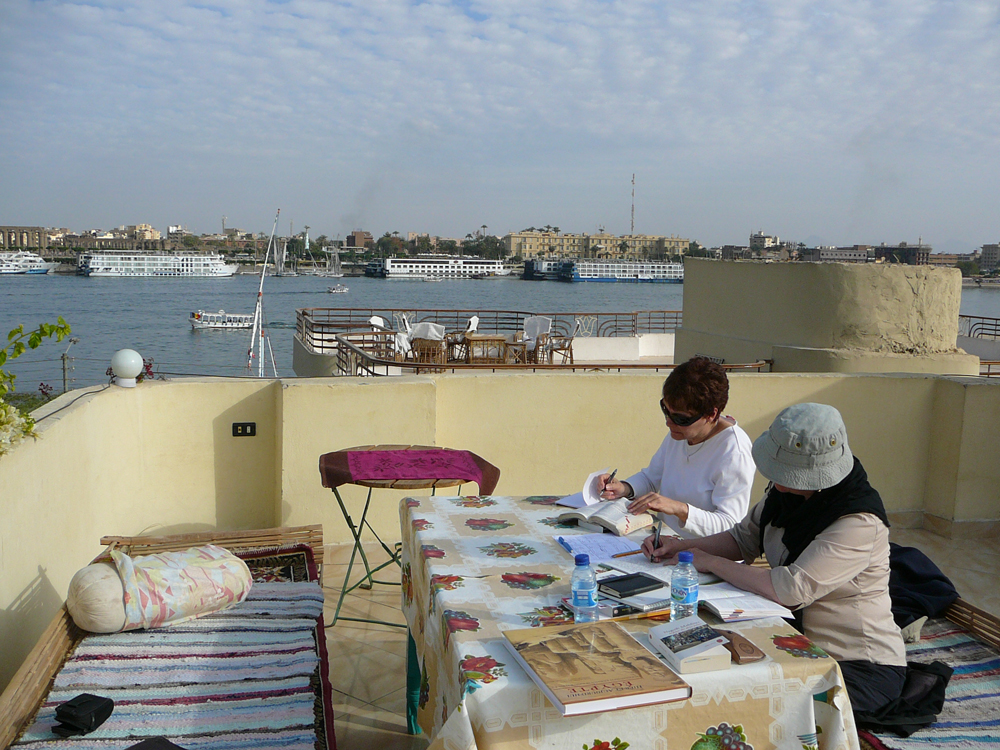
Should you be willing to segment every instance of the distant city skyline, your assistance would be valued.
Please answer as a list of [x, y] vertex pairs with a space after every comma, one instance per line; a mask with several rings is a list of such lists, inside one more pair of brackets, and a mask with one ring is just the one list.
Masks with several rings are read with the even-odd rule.
[[996, 2], [896, 3], [707, 0], [702, 3], [588, 0], [539, 3], [451, 0], [319, 3], [307, 0], [201, 3], [5, 0], [0, 11], [0, 175], [0, 224], [107, 228], [146, 221], [161, 230], [182, 222], [195, 234], [221, 231], [221, 225], [268, 233], [276, 210], [282, 208], [280, 232], [310, 226], [310, 235], [344, 236], [354, 228], [461, 238], [485, 225], [497, 236], [547, 223], [575, 233], [629, 234], [635, 173], [635, 234], [684, 236], [708, 246], [743, 243], [756, 230], [811, 245], [926, 243], [941, 252], [969, 252], [1000, 237], [1000, 7]]

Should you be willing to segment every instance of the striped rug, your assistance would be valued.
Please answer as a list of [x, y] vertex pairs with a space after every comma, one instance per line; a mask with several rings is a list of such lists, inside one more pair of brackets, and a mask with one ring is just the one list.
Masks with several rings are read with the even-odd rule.
[[[223, 612], [157, 630], [87, 636], [64, 664], [33, 724], [12, 747], [69, 750], [126, 748], [147, 737], [164, 736], [184, 748], [210, 750], [248, 749], [265, 750], [335, 750], [323, 621], [323, 594], [318, 582], [255, 582], [246, 601]], [[115, 705], [112, 715], [100, 728], [85, 736], [63, 739], [51, 733], [56, 705], [84, 692], [113, 698]]]
[[923, 628], [920, 642], [907, 645], [907, 660], [924, 663], [939, 660], [955, 670], [949, 682], [944, 707], [935, 724], [918, 731], [908, 738], [901, 738], [892, 733], [866, 736], [860, 732], [862, 743], [878, 750], [930, 750], [934, 748], [973, 750], [1000, 749], [1000, 652], [976, 639], [965, 630], [944, 618], [928, 622]]

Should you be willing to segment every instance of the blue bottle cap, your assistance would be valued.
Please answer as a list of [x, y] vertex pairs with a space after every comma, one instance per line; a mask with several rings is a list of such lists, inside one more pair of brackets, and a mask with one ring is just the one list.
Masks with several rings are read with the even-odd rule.
[[693, 553], [685, 550], [678, 553], [678, 558], [679, 562], [684, 563], [689, 563], [693, 562]]
[[590, 562], [589, 554], [577, 554], [575, 557], [575, 564], [578, 566], [589, 566]]

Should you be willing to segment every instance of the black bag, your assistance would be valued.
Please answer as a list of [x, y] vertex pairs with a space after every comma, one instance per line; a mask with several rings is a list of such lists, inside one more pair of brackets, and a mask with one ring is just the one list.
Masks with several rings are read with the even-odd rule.
[[59, 736], [67, 737], [89, 733], [100, 726], [112, 713], [114, 706], [113, 699], [84, 693], [77, 696], [56, 707], [55, 714], [56, 720], [61, 723], [53, 727], [52, 731]]

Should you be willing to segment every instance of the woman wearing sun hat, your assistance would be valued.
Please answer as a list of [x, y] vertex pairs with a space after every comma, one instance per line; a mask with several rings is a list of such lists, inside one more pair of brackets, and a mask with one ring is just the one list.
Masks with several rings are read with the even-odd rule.
[[[667, 540], [656, 551], [644, 544], [645, 554], [672, 559], [680, 550], [692, 549], [697, 570], [712, 573], [742, 588], [762, 595], [795, 610], [797, 623], [806, 636], [840, 663], [854, 711], [873, 712], [899, 697], [905, 680], [906, 658], [902, 637], [892, 617], [889, 590], [889, 554], [888, 521], [879, 493], [871, 487], [860, 461], [851, 452], [841, 414], [829, 405], [806, 403], [787, 407], [753, 444], [752, 453], [759, 472], [772, 482], [764, 499], [733, 529], [698, 540]], [[768, 570], [735, 561], [751, 562], [763, 553], [772, 569]]]

